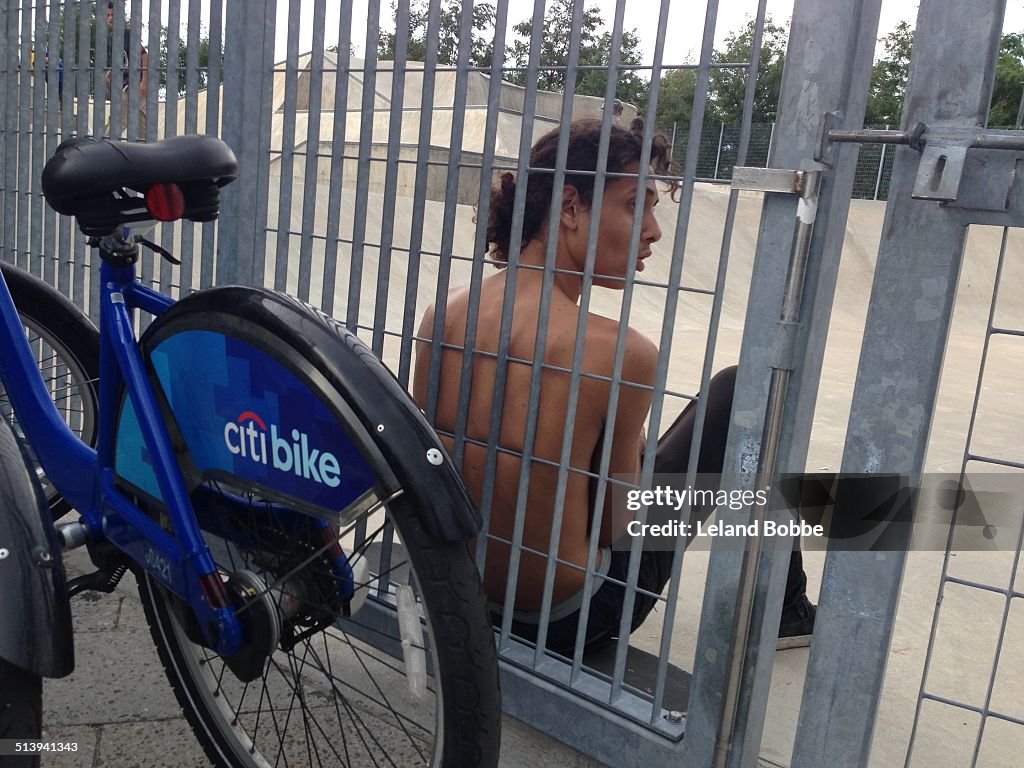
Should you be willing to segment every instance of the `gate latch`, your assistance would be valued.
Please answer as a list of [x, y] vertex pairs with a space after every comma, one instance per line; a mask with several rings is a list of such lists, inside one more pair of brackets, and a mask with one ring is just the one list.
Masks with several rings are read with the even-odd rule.
[[[832, 145], [836, 143], [887, 144], [906, 145], [922, 154], [912, 195], [914, 199], [939, 201], [950, 203], [956, 201], [958, 207], [981, 211], [1011, 212], [1013, 187], [1021, 185], [1016, 173], [1017, 164], [1023, 160], [1017, 153], [1024, 152], [1024, 132], [941, 126], [930, 128], [920, 121], [907, 131], [873, 130], [846, 130], [837, 128], [839, 115], [830, 111], [824, 115], [819, 130], [819, 139], [815, 159], [826, 165], [832, 165]], [[966, 200], [961, 192], [961, 181], [965, 176], [977, 178], [979, 174], [972, 172], [971, 167], [982, 163], [990, 181], [983, 190], [967, 189]], [[969, 149], [1004, 151], [999, 153], [983, 152], [967, 154]], [[1002, 173], [991, 176], [1000, 165]], [[996, 160], [994, 155], [1001, 155], [1008, 150], [1002, 159]]]

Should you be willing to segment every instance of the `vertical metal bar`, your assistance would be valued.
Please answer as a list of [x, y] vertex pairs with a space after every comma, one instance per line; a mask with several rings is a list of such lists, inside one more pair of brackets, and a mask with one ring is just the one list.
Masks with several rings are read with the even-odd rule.
[[[731, 190], [727, 207], [718, 267], [712, 304], [700, 386], [700, 391], [707, 394], [713, 373], [715, 347], [724, 300], [724, 292], [739, 195], [738, 190]], [[747, 83], [745, 92], [736, 165], [746, 165], [752, 129], [753, 104], [756, 93], [767, 1], [759, 0], [755, 15], [750, 60], [747, 69]], [[671, 631], [662, 631], [652, 710], [652, 725], [660, 712], [664, 698], [672, 636]], [[672, 575], [670, 579], [665, 612], [664, 627], [673, 627], [679, 599], [680, 580], [686, 541], [681, 536], [677, 542]], [[697, 401], [686, 484], [692, 485], [697, 472], [706, 414], [707, 398], [703, 397]], [[666, 311], [663, 326], [663, 334], [674, 329], [678, 292], [670, 289], [671, 311]], [[659, 435], [663, 400], [652, 409], [650, 433]], [[687, 519], [691, 518], [692, 504], [688, 502], [681, 511], [680, 518]]]
[[[534, 344], [524, 440], [517, 488], [516, 527], [524, 527], [530, 480], [532, 473], [543, 369], [542, 363], [546, 356], [557, 241], [560, 229], [558, 225], [565, 179], [569, 135], [581, 41], [583, 3], [574, 3], [558, 140], [546, 231], [547, 235], [538, 322]], [[561, 462], [549, 540], [540, 618], [533, 663], [536, 668], [544, 658], [561, 529], [564, 513], [564, 500], [568, 463]], [[505, 617], [511, 615], [515, 591], [510, 594], [506, 591]], [[594, 231], [600, 216], [592, 216], [590, 232]], [[592, 211], [600, 211], [600, 200], [591, 202]], [[618, 47], [614, 39], [612, 43], [613, 61]], [[580, 326], [585, 324], [587, 315], [580, 313]], [[566, 421], [574, 421], [569, 411]], [[514, 556], [518, 568], [518, 552]]]
[[[75, 16], [78, 6], [69, 2], [62, 5], [62, 22], [63, 44], [62, 55], [66, 102], [61, 111], [61, 138], [70, 136], [74, 128], [74, 113], [78, 103], [76, 98], [78, 77], [74, 46], [75, 36]], [[59, 217], [58, 227], [60, 244], [59, 261], [56, 267], [56, 280], [55, 284], [64, 295], [81, 305], [73, 290], [71, 267], [76, 245], [74, 238], [73, 224], [69, 217]]]
[[[496, 146], [498, 142], [498, 121], [501, 103], [502, 64], [505, 54], [505, 28], [508, 23], [508, 0], [499, 0], [496, 10], [495, 23], [494, 53], [490, 62], [490, 77], [487, 89], [487, 114], [483, 132], [483, 154], [480, 161], [480, 182], [477, 198], [476, 227], [473, 240], [473, 254], [478, 256], [487, 250], [487, 219], [490, 209], [490, 189], [493, 183]], [[465, 448], [466, 427], [469, 414], [469, 402], [472, 385], [473, 357], [471, 353], [463, 355], [459, 384], [459, 405], [457, 411], [455, 430], [455, 448], [452, 459], [457, 467], [461, 467]], [[465, 350], [472, 350], [476, 344], [476, 333], [480, 304], [480, 287], [483, 281], [483, 258], [474, 258], [470, 278], [466, 313], [471, 322], [466, 323]], [[482, 571], [486, 549], [486, 538], [481, 536], [477, 542], [477, 565]], [[489, 518], [483, 522], [486, 528]]]
[[[716, 742], [714, 760], [715, 768], [727, 768], [733, 748], [740, 692], [745, 670], [746, 654], [750, 633], [753, 604], [756, 590], [762, 539], [756, 535], [743, 551], [736, 602], [735, 621], [727, 661], [722, 717]], [[779, 321], [780, 325], [793, 325], [800, 322], [808, 255], [815, 218], [807, 212], [816, 210], [820, 184], [820, 171], [806, 173], [800, 202]], [[773, 482], [790, 375], [790, 371], [782, 367], [773, 367], [754, 488], [768, 488]], [[765, 520], [767, 504], [756, 503], [750, 516], [759, 530]]]
[[195, 134], [198, 130], [198, 94], [200, 83], [199, 67], [201, 11], [201, 3], [192, 0], [188, 0], [186, 33], [185, 92], [185, 99], [184, 134]]
[[308, 81], [307, 127], [302, 219], [302, 232], [300, 240], [297, 295], [304, 301], [308, 301], [310, 296], [310, 283], [312, 268], [312, 247], [316, 213], [319, 159], [324, 61], [325, 13], [325, 0], [315, 0], [313, 11], [312, 49]]
[[[944, 207], [918, 203], [910, 198], [920, 157], [912, 150], [900, 147], [896, 156], [850, 417], [842, 471], [918, 474], [922, 469], [967, 227]], [[869, 756], [906, 553], [840, 552], [829, 547], [798, 729], [805, 736], [796, 745], [793, 767], [865, 765]], [[967, 15], [952, 0], [924, 0], [919, 9], [903, 123], [942, 121], [945, 125], [966, 128], [982, 124], [987, 110], [1003, 14], [1003, 0], [978, 0]], [[946, 45], [954, 36], [957, 41], [957, 67], [949, 68]], [[936, 296], [920, 286], [937, 283], [942, 287]]]
[[297, 102], [297, 91], [301, 0], [288, 0], [287, 53], [285, 63], [284, 98], [282, 106], [283, 118], [280, 153], [278, 162], [279, 172], [278, 206], [274, 286], [274, 290], [288, 291], [288, 259], [292, 213], [292, 194], [294, 185], [295, 133]]
[[[120, 123], [124, 107], [121, 98], [124, 69], [121, 54], [125, 21], [124, 16], [124, 0], [115, 0], [112, 12], [112, 25], [105, 24], [106, 4], [101, 0], [95, 3], [96, 15], [95, 33], [96, 39], [96, 93], [104, 92], [105, 98], [95, 98], [95, 105], [104, 104], [104, 111], [98, 109], [94, 113], [94, 123], [96, 135], [101, 135], [105, 128], [108, 138], [121, 138]], [[109, 99], [110, 113], [106, 113], [105, 104]], [[103, 80], [98, 78], [103, 69]], [[105, 84], [101, 90], [101, 82]]]
[[268, 154], [273, 80], [271, 76], [276, 18], [276, 0], [226, 0], [227, 19], [225, 28], [223, 134], [225, 141], [234, 148], [239, 161], [239, 181], [225, 188], [218, 236], [217, 283], [263, 284], [267, 233], [266, 228], [268, 185]]
[[[787, 415], [778, 449], [779, 472], [803, 470], [815, 398], [853, 178], [855, 154], [840, 153], [822, 188], [806, 277], [807, 321], [796, 328], [792, 365], [781, 365], [778, 314], [785, 288], [786, 274], [776, 254], [791, 251], [797, 203], [793, 196], [769, 195], [765, 197], [747, 312], [721, 486], [752, 491], [764, 429], [763, 415], [771, 367], [792, 368], [785, 407]], [[773, 167], [815, 169], [807, 160], [813, 156], [819, 126], [807, 117], [837, 110], [850, 124], [862, 120], [877, 28], [880, 0], [851, 3], [798, 1], [794, 11], [791, 37], [780, 97], [778, 134], [769, 163]], [[685, 759], [695, 765], [710, 765], [725, 708], [726, 658], [720, 650], [728, 645], [736, 618], [735, 599], [743, 561], [736, 542], [717, 541], [713, 546], [707, 579], [683, 751]], [[785, 578], [792, 540], [776, 538], [763, 544], [743, 678], [732, 732], [737, 735], [728, 764], [736, 766], [755, 762], [761, 740]], [[750, 510], [719, 513], [723, 522], [745, 522]], [[772, 506], [767, 513], [779, 521], [789, 513]]]
[[42, 247], [42, 221], [45, 204], [39, 186], [44, 157], [46, 84], [43, 79], [48, 70], [44, 67], [47, 49], [45, 39], [45, 2], [37, 0], [35, 7], [35, 24], [33, 34], [33, 48], [35, 52], [33, 72], [32, 127], [30, 146], [30, 171], [26, 186], [26, 191], [28, 196], [30, 220], [28, 264], [32, 273], [38, 276], [42, 275], [45, 256]]
[[7, 0], [3, 7], [3, 39], [0, 43], [0, 48], [3, 52], [4, 74], [2, 105], [3, 110], [2, 114], [4, 142], [3, 150], [4, 158], [3, 170], [3, 239], [0, 243], [0, 253], [5, 261], [14, 263], [15, 255], [12, 249], [15, 232], [15, 204], [16, 196], [13, 191], [15, 184], [16, 160], [16, 152], [17, 84], [18, 52], [16, 42], [17, 9], [13, 0]]
[[[196, 0], [188, 0], [185, 54], [185, 81], [183, 135], [192, 135], [198, 133], [199, 63], [201, 4]], [[194, 274], [196, 266], [194, 256], [195, 224], [187, 219], [179, 222], [180, 242], [177, 254], [182, 264], [178, 267], [179, 296], [185, 297], [192, 290], [194, 283]]]
[[400, 0], [395, 7], [396, 13], [395, 51], [392, 66], [392, 78], [391, 97], [387, 143], [387, 157], [393, 160], [386, 165], [384, 176], [384, 195], [378, 263], [378, 275], [372, 335], [372, 349], [378, 357], [383, 357], [384, 337], [388, 306], [394, 225], [394, 216], [399, 166], [395, 159], [399, 158], [403, 117], [407, 49], [409, 37], [409, 4], [407, 0]]
[[16, 189], [16, 264], [22, 268], [29, 268], [29, 191], [30, 187], [29, 170], [30, 141], [32, 128], [30, 59], [32, 50], [31, 17], [31, 3], [22, 6], [20, 17], [21, 23], [20, 38], [21, 58], [20, 56], [17, 146], [18, 163]]
[[[48, 63], [46, 138], [44, 153], [45, 158], [50, 157], [60, 140], [58, 129], [63, 71], [61, 53], [58, 48], [60, 27], [57, 21], [59, 11], [57, 0], [51, 0], [47, 9], [47, 41]], [[56, 262], [58, 258], [56, 239], [58, 220], [54, 211], [44, 203], [43, 207], [42, 278], [51, 285], [57, 286]]]
[[358, 325], [360, 303], [362, 288], [362, 263], [364, 259], [368, 193], [371, 161], [371, 147], [378, 94], [376, 90], [376, 72], [377, 60], [376, 49], [379, 33], [379, 3], [370, 2], [368, 11], [365, 44], [365, 58], [362, 87], [363, 91], [360, 131], [355, 204], [346, 314], [346, 324], [354, 332]]
[[[168, 9], [168, 21], [166, 41], [167, 51], [164, 127], [163, 137], [177, 136], [179, 92], [180, 48], [180, 0], [169, 0]], [[160, 258], [159, 263], [159, 285], [165, 291], [172, 292], [174, 280], [173, 273], [178, 270], [170, 261]], [[164, 224], [161, 228], [161, 242], [170, 245], [174, 243], [176, 228], [174, 224]]]
[[347, 112], [349, 85], [351, 78], [351, 30], [352, 4], [346, 4], [341, 9], [339, 17], [339, 40], [336, 63], [331, 164], [321, 307], [328, 314], [334, 314], [334, 305], [338, 244], [342, 195], [342, 185], [346, 144]]
[[[208, 60], [205, 96], [206, 110], [205, 131], [206, 135], [220, 135], [220, 87], [222, 83], [222, 61], [223, 11], [222, 0], [212, 0], [210, 11]], [[208, 226], [202, 228], [202, 238], [199, 288], [207, 288], [213, 285], [216, 246], [221, 224], [216, 227]]]
[[[526, 183], [517, 183], [514, 198], [508, 264], [499, 334], [493, 401], [488, 433], [490, 437], [485, 460], [485, 478], [481, 507], [488, 510], [493, 500], [493, 482], [496, 466], [498, 436], [500, 432], [505, 393], [515, 291], [524, 217]], [[532, 144], [532, 121], [527, 121], [526, 116], [535, 114], [541, 40], [539, 35], [531, 36], [526, 73], [526, 90], [524, 95], [516, 178], [523, 179], [528, 172], [530, 151]], [[524, 520], [521, 516], [516, 516], [513, 533], [512, 546], [504, 603], [506, 607], [503, 617], [499, 642], [499, 653], [508, 646], [511, 633], [512, 611], [517, 580]], [[542, 19], [544, 15], [544, 0], [534, 0], [533, 18]]]
[[[476, 342], [484, 261], [483, 255], [487, 250], [487, 225], [490, 209], [490, 196], [497, 139], [497, 131], [501, 99], [501, 67], [504, 60], [505, 37], [508, 15], [508, 0], [499, 0], [496, 10], [494, 40], [487, 103], [487, 111], [480, 176], [479, 204], [473, 254], [478, 257], [473, 260], [468, 294], [465, 348], [461, 369], [454, 440], [453, 460], [458, 468], [462, 466], [471, 392], [474, 357], [472, 352]], [[487, 536], [479, 536], [475, 555], [478, 568], [482, 573], [486, 562]], [[491, 508], [481, 509], [484, 531], [489, 530]]]
[[[137, 29], [138, 45], [132, 39], [130, 55], [134, 54], [140, 82], [142, 75], [141, 46], [147, 49], [146, 77], [147, 81], [147, 94], [144, 101], [139, 90], [138, 106], [141, 112], [144, 106], [147, 117], [141, 138], [151, 143], [161, 136], [159, 98], [161, 75], [165, 70], [160, 67], [161, 49], [165, 43], [161, 21], [163, 4], [162, 0], [150, 0], [147, 25], [148, 33], [143, 43], [142, 7], [140, 2], [133, 2], [133, 12], [138, 11], [137, 21], [133, 24]], [[151, 281], [154, 286], [160, 286], [159, 276], [161, 260], [158, 255], [147, 249], [143, 249], [140, 258], [138, 273], [140, 281]], [[155, 232], [158, 242], [165, 242], [167, 228], [162, 226]], [[139, 131], [138, 118], [136, 124], [129, 135], [137, 135]], [[129, 100], [132, 93], [130, 83]], [[141, 319], [137, 313], [136, 322]], [[126, 124], [134, 122], [129, 119]]]
[[[451, 255], [457, 209], [463, 137], [463, 119], [467, 97], [469, 53], [473, 27], [473, 9], [471, 3], [463, 3], [460, 18], [460, 42], [456, 65], [456, 77], [449, 144], [443, 218], [440, 244], [433, 333], [435, 338], [443, 338], [446, 302], [451, 269]], [[431, 349], [431, 371], [439, 371], [441, 349], [436, 346]], [[433, 378], [428, 389], [433, 389], [439, 380], [439, 376]]]
[[[626, 275], [609, 399], [608, 423], [614, 423], [619, 395], [633, 285], [636, 276], [634, 255], [638, 246], [642, 210], [638, 204], [635, 210], [630, 245], [630, 253]], [[626, 665], [629, 634], [640, 566], [642, 542], [636, 537], [631, 543], [630, 562], [627, 571], [627, 582], [609, 702], [620, 698]], [[642, 148], [637, 185], [637, 201], [644, 198], [652, 141], [650, 128], [653, 124], [660, 80], [660, 66], [664, 52], [669, 5], [663, 1], [660, 11], [652, 74], [651, 94], [645, 123], [647, 127]], [[611, 441], [605, 441], [601, 454], [597, 492], [597, 504], [602, 504], [604, 495], [607, 491], [607, 477], [611, 451]], [[653, 469], [653, 449], [644, 462]], [[668, 354], [659, 350], [659, 357]], [[653, 435], [648, 437], [648, 445], [652, 441]]]
[[[123, 109], [127, 109], [126, 130], [126, 136], [129, 141], [136, 141], [145, 137], [139, 135], [139, 125], [140, 107], [145, 107], [144, 103], [140, 104], [141, 98], [142, 57], [141, 53], [142, 41], [142, 13], [141, 0], [132, 0], [130, 12], [131, 23], [128, 62], [129, 77], [128, 82], [128, 97]], [[147, 91], [150, 84], [147, 71]]]
[[[399, 381], [407, 382], [410, 375], [413, 325], [416, 319], [408, 313], [408, 306], [415, 306], [420, 273], [421, 257], [427, 188], [430, 172], [429, 163], [432, 123], [428, 116], [434, 112], [434, 98], [437, 69], [437, 46], [431, 45], [427, 47], [423, 70], [423, 79], [420, 101], [420, 117], [413, 201], [413, 209], [410, 230], [409, 262], [406, 293], [406, 311], [403, 330], [403, 346], [400, 353]], [[428, 7], [427, 26], [427, 39], [437, 39], [440, 20], [440, 2], [431, 2]], [[428, 420], [433, 422], [436, 408], [437, 395], [436, 384], [428, 389], [425, 411]], [[436, 370], [432, 350], [431, 371]], [[485, 537], [480, 538], [481, 547]]]
[[[161, 21], [163, 0], [150, 0], [149, 9], [147, 55], [147, 81], [145, 138], [148, 143], [162, 137], [159, 116], [159, 98], [161, 73], [160, 64], [160, 50], [164, 42], [161, 35], [162, 27]], [[168, 65], [172, 59], [168, 55]]]

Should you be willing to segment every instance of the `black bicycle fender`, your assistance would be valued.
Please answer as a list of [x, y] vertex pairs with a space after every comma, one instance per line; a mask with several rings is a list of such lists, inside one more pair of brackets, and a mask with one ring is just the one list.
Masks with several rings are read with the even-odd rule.
[[38, 481], [28, 469], [22, 453], [7, 422], [0, 421], [0, 657], [31, 672], [47, 677], [64, 677], [74, 670], [74, 656], [72, 622], [62, 555]]
[[445, 541], [463, 541], [479, 534], [483, 521], [439, 438], [399, 382], [367, 346], [330, 316], [289, 296], [264, 289], [238, 286], [206, 289], [181, 300], [151, 325], [141, 343], [145, 351], [151, 338], [159, 337], [161, 328], [186, 311], [198, 320], [205, 313], [242, 317], [253, 322], [265, 333], [288, 329], [302, 343], [298, 351], [310, 365], [330, 381], [360, 425], [360, 434], [351, 435], [363, 446], [384, 482], [384, 492], [400, 489], [414, 501], [412, 507], [428, 533]]

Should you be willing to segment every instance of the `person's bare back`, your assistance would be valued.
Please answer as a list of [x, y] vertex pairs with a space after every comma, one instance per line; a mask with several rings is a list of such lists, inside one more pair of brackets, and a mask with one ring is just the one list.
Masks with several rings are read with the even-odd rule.
[[[579, 567], [557, 566], [553, 597], [556, 603], [582, 589], [590, 535], [592, 477], [585, 473], [596, 470], [609, 406], [610, 382], [619, 323], [593, 313], [587, 318], [577, 406], [574, 414], [567, 422], [572, 367], [580, 310], [575, 301], [556, 288], [552, 292], [536, 425], [524, 512], [525, 520], [516, 602], [518, 610], [534, 610], [540, 606], [555, 507], [559, 471], [566, 429], [573, 430], [558, 547], [558, 559]], [[541, 300], [542, 272], [524, 271], [519, 273], [515, 290], [508, 364], [490, 512], [489, 539], [484, 580], [489, 597], [499, 602], [504, 599], [510, 549], [517, 507], [528, 418], [528, 404]], [[498, 346], [507, 270], [483, 280], [475, 341], [462, 476], [476, 502], [483, 500], [487, 447], [495, 392]], [[442, 357], [435, 424], [450, 451], [453, 441], [443, 433], [455, 433], [463, 352], [465, 341], [469, 289], [461, 288], [451, 293], [445, 310]], [[616, 431], [634, 432], [627, 451], [613, 451], [609, 472], [636, 472], [641, 424], [650, 405], [650, 391], [621, 386]], [[650, 385], [657, 351], [651, 342], [631, 329], [627, 331], [623, 381]], [[426, 399], [429, 346], [418, 345], [414, 396], [422, 405]], [[605, 548], [624, 531], [613, 531], [610, 512], [603, 520], [600, 542]], [[434, 308], [423, 317], [419, 336], [433, 336]]]

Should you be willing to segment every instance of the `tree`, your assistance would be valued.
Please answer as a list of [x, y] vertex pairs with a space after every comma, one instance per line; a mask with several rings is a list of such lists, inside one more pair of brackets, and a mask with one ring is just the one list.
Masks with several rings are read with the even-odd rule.
[[[539, 89], [556, 92], [567, 91], [566, 68], [568, 64], [573, 23], [574, 0], [554, 0], [547, 9], [542, 28], [537, 84]], [[578, 65], [583, 66], [608, 67], [611, 60], [611, 33], [604, 30], [604, 21], [598, 9], [588, 7], [583, 13], [579, 30], [580, 42]], [[520, 38], [513, 43], [509, 56], [511, 64], [519, 69], [506, 74], [506, 79], [518, 85], [526, 85], [526, 67], [529, 61], [530, 39], [536, 32], [534, 19], [525, 19], [514, 27], [515, 34]], [[634, 70], [619, 71], [615, 97], [643, 108], [647, 103], [648, 85]], [[604, 97], [607, 83], [607, 69], [579, 70], [572, 90], [576, 94]], [[621, 64], [639, 64], [642, 60], [638, 36], [635, 30], [626, 30], [622, 35], [619, 58]]]
[[[440, 12], [437, 36], [430, 40], [430, 44], [436, 47], [438, 63], [447, 66], [457, 65], [460, 42], [462, 0], [444, 0]], [[469, 61], [471, 66], [489, 69], [493, 55], [493, 31], [495, 23], [496, 9], [493, 3], [473, 3], [473, 20]], [[414, 0], [411, 4], [407, 51], [407, 60], [424, 61], [428, 50], [428, 30], [429, 8], [428, 0]], [[396, 53], [396, 30], [388, 31], [382, 30], [378, 38], [377, 57], [383, 60], [394, 60]], [[396, 3], [392, 0], [392, 11], [396, 11]], [[490, 37], [486, 35], [488, 31], [492, 33]]]
[[1003, 35], [1001, 40], [1000, 51], [996, 66], [992, 98], [987, 124], [992, 127], [1011, 128], [1015, 126], [1024, 88], [1024, 34], [1017, 33]]
[[[770, 17], [765, 17], [752, 113], [753, 123], [769, 123], [775, 120], [781, 85], [788, 35], [787, 30], [773, 23]], [[726, 123], [738, 123], [742, 121], [747, 82], [747, 68], [713, 69], [710, 76], [706, 114], [706, 121]], [[723, 48], [714, 50], [712, 58], [714, 62], [735, 63], [751, 61], [756, 19], [750, 18], [742, 29], [732, 32], [726, 37]]]
[[686, 126], [690, 121], [696, 90], [696, 72], [691, 69], [673, 69], [665, 72], [661, 77], [659, 86], [658, 103], [656, 109], [655, 123], [664, 129], [675, 124]]
[[[200, 90], [206, 88], [208, 80], [209, 54], [210, 44], [208, 33], [201, 27], [198, 43], [198, 86]], [[179, 35], [178, 44], [178, 67], [177, 96], [185, 95], [186, 87], [186, 76], [188, 57], [188, 46], [187, 39]], [[166, 90], [168, 79], [168, 43], [169, 31], [166, 26], [162, 26], [160, 36], [159, 83], [161, 90]], [[223, 53], [221, 62], [223, 66]]]
[[[885, 52], [873, 67], [865, 121], [865, 125], [900, 125], [906, 87], [909, 76], [914, 30], [906, 21], [901, 23], [882, 40]], [[1015, 123], [1021, 100], [1024, 81], [1024, 34], [1012, 33], [1002, 36], [995, 71], [993, 90], [987, 124], [994, 127], [1012, 127]]]
[[906, 21], [902, 21], [890, 33], [880, 40], [884, 46], [884, 55], [873, 65], [865, 118], [865, 125], [899, 125], [906, 85], [908, 79], [914, 30]]

